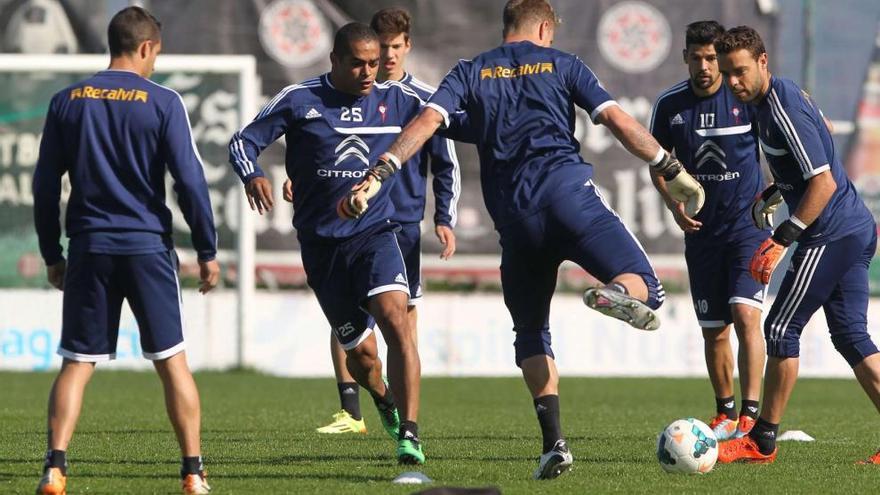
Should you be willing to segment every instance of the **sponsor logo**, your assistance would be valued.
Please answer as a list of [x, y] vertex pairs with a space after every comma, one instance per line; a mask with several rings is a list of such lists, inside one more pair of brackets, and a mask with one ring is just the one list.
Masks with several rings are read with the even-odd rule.
[[401, 273], [398, 273], [396, 277], [395, 278], [395, 282], [405, 284], [407, 283], [406, 277]]
[[693, 177], [699, 181], [704, 182], [715, 181], [720, 182], [739, 179], [740, 173], [737, 171], [727, 171], [727, 172], [715, 174], [692, 174]]
[[532, 64], [527, 64], [515, 67], [508, 67], [498, 66], [480, 69], [480, 79], [514, 78], [531, 75], [545, 73], [550, 73], [554, 72], [554, 64], [551, 62], [540, 62]]
[[695, 166], [697, 170], [710, 161], [714, 161], [722, 166], [726, 170], [727, 168], [724, 159], [726, 155], [722, 148], [711, 140], [709, 138], [700, 145], [695, 154], [696, 165]]
[[85, 86], [72, 89], [70, 93], [70, 100], [74, 100], [79, 98], [112, 100], [117, 101], [139, 101], [147, 104], [148, 97], [148, 93], [142, 90], [119, 88], [114, 89], [98, 88], [87, 85]]
[[658, 9], [642, 1], [623, 1], [606, 10], [599, 22], [597, 34], [600, 53], [614, 67], [628, 73], [641, 73], [651, 71], [662, 63], [668, 56], [671, 45], [671, 31], [668, 21]]
[[364, 178], [369, 169], [366, 168], [361, 170], [339, 170], [319, 169], [316, 171], [316, 175], [323, 178]]
[[321, 117], [322, 114], [312, 107], [307, 113], [305, 116], [306, 119], [313, 119]]
[[677, 113], [671, 120], [670, 124], [671, 126], [684, 124], [685, 122], [681, 115]]
[[369, 160], [367, 157], [370, 151], [369, 147], [361, 138], [356, 135], [350, 135], [341, 141], [334, 151], [338, 156], [333, 165], [337, 166], [347, 159], [352, 157], [357, 159], [369, 167]]

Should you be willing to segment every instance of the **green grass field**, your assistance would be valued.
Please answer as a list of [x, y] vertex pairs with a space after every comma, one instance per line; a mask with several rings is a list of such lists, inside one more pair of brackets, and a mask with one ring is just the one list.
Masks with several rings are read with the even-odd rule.
[[[692, 379], [604, 379], [562, 378], [563, 425], [575, 457], [575, 469], [550, 483], [530, 480], [540, 446], [539, 432], [525, 387], [519, 379], [433, 378], [424, 380], [421, 431], [429, 461], [423, 470], [438, 485], [499, 486], [503, 493], [875, 493], [880, 482], [880, 467], [853, 465], [855, 459], [869, 455], [880, 445], [877, 414], [854, 380], [804, 380], [797, 386], [783, 429], [803, 429], [818, 439], [813, 443], [782, 443], [779, 460], [773, 465], [720, 465], [705, 476], [675, 476], [661, 472], [654, 455], [655, 436], [670, 420], [694, 415], [706, 418], [714, 405], [708, 381]], [[367, 396], [361, 398], [370, 433], [365, 436], [320, 436], [313, 431], [338, 408], [332, 380], [286, 379], [245, 372], [197, 374], [203, 405], [203, 449], [214, 493], [299, 493], [406, 494], [417, 489], [389, 483], [404, 469], [393, 462], [394, 444], [385, 436]], [[148, 373], [98, 371], [89, 387], [81, 423], [70, 448], [69, 493], [177, 493], [178, 452], [164, 410], [158, 378]], [[45, 443], [45, 399], [54, 375], [39, 373], [0, 373], [0, 493], [32, 493], [39, 476]]]

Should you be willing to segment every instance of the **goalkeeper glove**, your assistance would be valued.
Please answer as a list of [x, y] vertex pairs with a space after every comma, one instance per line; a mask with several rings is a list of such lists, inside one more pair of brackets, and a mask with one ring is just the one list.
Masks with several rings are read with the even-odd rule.
[[384, 153], [379, 159], [376, 165], [369, 169], [364, 180], [354, 186], [348, 194], [340, 200], [337, 206], [337, 214], [344, 219], [357, 219], [367, 210], [369, 200], [376, 196], [380, 190], [383, 182], [387, 180], [400, 169], [399, 159], [388, 153]]
[[754, 225], [761, 230], [773, 227], [773, 215], [783, 200], [781, 193], [775, 184], [771, 184], [761, 193], [756, 198], [751, 208], [751, 214]]
[[750, 263], [750, 275], [757, 281], [765, 285], [769, 283], [772, 273], [781, 259], [782, 259], [787, 249], [803, 232], [802, 228], [789, 219], [784, 222], [777, 228], [772, 237], [768, 238], [763, 242], [755, 253]]
[[659, 175], [665, 179], [668, 192], [671, 198], [678, 202], [684, 203], [685, 209], [685, 213], [690, 217], [694, 217], [703, 207], [705, 200], [705, 193], [703, 187], [690, 175], [685, 171], [682, 165], [677, 159], [666, 153], [662, 160], [655, 165], [651, 165], [651, 168]]

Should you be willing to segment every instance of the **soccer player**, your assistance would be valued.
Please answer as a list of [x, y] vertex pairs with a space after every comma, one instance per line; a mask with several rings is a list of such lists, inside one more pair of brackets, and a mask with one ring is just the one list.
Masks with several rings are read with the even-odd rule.
[[[48, 411], [48, 446], [43, 475], [36, 493], [64, 494], [67, 474], [66, 453], [80, 413], [84, 391], [97, 362], [114, 359], [122, 301], [127, 300], [138, 323], [145, 358], [152, 360], [164, 387], [166, 406], [183, 456], [181, 471], [183, 493], [205, 494], [209, 491], [200, 454], [200, 404], [198, 392], [186, 361], [177, 257], [171, 241], [171, 213], [165, 205], [165, 170], [171, 171], [181, 210], [192, 231], [192, 243], [198, 255], [202, 294], [211, 290], [219, 280], [219, 267], [216, 261], [216, 235], [207, 185], [182, 98], [175, 91], [148, 80], [161, 47], [160, 24], [147, 10], [131, 6], [115, 14], [108, 27], [108, 42], [111, 56], [110, 67], [57, 93], [50, 102], [33, 183], [35, 221], [41, 253], [47, 265], [49, 282], [63, 292], [63, 327], [58, 351], [64, 361], [50, 393]], [[66, 231], [69, 238], [68, 263], [61, 254], [59, 213], [61, 178], [67, 172], [72, 187], [66, 213]]]
[[549, 310], [560, 263], [566, 259], [575, 261], [607, 285], [587, 290], [584, 297], [588, 306], [640, 329], [654, 330], [660, 322], [654, 311], [664, 301], [664, 292], [643, 250], [615, 213], [609, 209], [592, 182], [592, 167], [579, 156], [579, 145], [573, 134], [574, 104], [586, 109], [594, 121], [607, 125], [626, 148], [664, 176], [673, 199], [686, 202], [691, 215], [702, 206], [702, 188], [658, 143], [647, 130], [618, 106], [587, 66], [573, 55], [550, 48], [558, 19], [546, 0], [510, 0], [504, 8], [503, 44], [470, 60], [460, 61], [446, 76], [422, 112], [405, 129], [366, 178], [340, 202], [342, 212], [353, 217], [371, 210], [371, 198], [384, 191], [382, 170], [394, 170], [413, 155], [454, 112], [464, 109], [480, 153], [482, 185], [485, 203], [499, 233], [502, 250], [501, 273], [504, 298], [514, 323], [516, 360], [532, 396], [543, 436], [543, 447], [535, 479], [554, 478], [571, 466], [573, 459], [562, 434], [559, 416], [558, 375], [553, 356], [549, 326]]
[[[331, 55], [332, 72], [287, 87], [270, 100], [253, 121], [234, 135], [229, 146], [231, 163], [244, 184], [251, 207], [262, 213], [273, 207], [271, 185], [256, 162], [261, 151], [284, 134], [287, 142], [286, 169], [293, 188], [294, 220], [308, 281], [339, 343], [346, 352], [346, 366], [358, 384], [372, 395], [386, 431], [397, 441], [398, 462], [406, 464], [424, 463], [425, 459], [418, 436], [417, 418], [419, 405], [420, 367], [418, 351], [406, 314], [410, 291], [404, 261], [395, 232], [399, 225], [389, 221], [394, 211], [389, 187], [376, 197], [371, 208], [354, 223], [339, 218], [337, 200], [368, 174], [391, 175], [391, 170], [369, 170], [369, 164], [391, 143], [403, 125], [417, 113], [423, 102], [414, 91], [395, 81], [375, 83], [380, 59], [379, 37], [368, 25], [352, 22], [337, 30]], [[382, 363], [378, 356], [373, 324], [377, 323], [388, 346], [389, 390], [382, 378]]]
[[[755, 252], [750, 263], [751, 275], [765, 285], [785, 252], [794, 242], [798, 243], [778, 294], [764, 323], [768, 358], [761, 411], [755, 426], [747, 436], [719, 444], [719, 461], [725, 463], [741, 460], [760, 463], [772, 462], [777, 456], [776, 435], [797, 377], [799, 362], [799, 338], [804, 326], [820, 307], [824, 308], [832, 342], [850, 366], [862, 388], [880, 411], [880, 356], [867, 331], [868, 269], [876, 248], [876, 223], [847, 176], [822, 115], [810, 97], [790, 80], [772, 76], [768, 69], [768, 56], [760, 35], [751, 27], [741, 26], [729, 30], [715, 42], [723, 78], [739, 101], [755, 106], [760, 143], [769, 163], [774, 180], [791, 214]], [[880, 465], [880, 451], [866, 462]]]
[[[433, 177], [433, 190], [435, 199], [434, 232], [444, 248], [440, 256], [447, 260], [455, 251], [455, 236], [453, 230], [457, 217], [457, 206], [460, 190], [460, 169], [454, 146], [450, 140], [438, 135], [433, 137], [397, 179], [390, 196], [396, 210], [391, 220], [401, 225], [396, 234], [405, 262], [410, 295], [407, 311], [410, 328], [417, 340], [417, 304], [422, 298], [421, 277], [421, 221], [424, 216], [426, 200], [427, 173], [429, 166]], [[370, 25], [379, 36], [380, 48], [380, 62], [377, 81], [398, 81], [419, 95], [424, 101], [436, 90], [405, 71], [406, 58], [412, 47], [410, 32], [412, 20], [410, 14], [402, 8], [386, 8], [373, 15]], [[320, 433], [366, 433], [366, 427], [360, 412], [358, 386], [345, 366], [345, 352], [331, 331], [331, 352], [341, 406], [341, 410], [333, 415], [333, 422], [316, 430]], [[285, 200], [291, 192], [289, 180], [285, 182]]]
[[[669, 197], [662, 177], [652, 177], [679, 226], [685, 233], [685, 253], [695, 311], [703, 333], [707, 368], [715, 395], [716, 415], [709, 424], [719, 441], [743, 436], [751, 429], [757, 417], [761, 379], [764, 362], [764, 344], [760, 326], [764, 286], [751, 277], [748, 265], [755, 250], [769, 234], [765, 227], [756, 226], [750, 219], [751, 202], [761, 192], [763, 183], [757, 145], [757, 126], [753, 124], [753, 107], [739, 103], [728, 88], [722, 84], [713, 42], [725, 31], [716, 21], [698, 21], [687, 26], [684, 60], [688, 67], [689, 79], [669, 88], [657, 99], [650, 123], [651, 132], [663, 148], [674, 152], [690, 174], [700, 181], [706, 193], [706, 204], [696, 219], [686, 215], [682, 205]], [[740, 343], [738, 354], [743, 405], [737, 417], [733, 387], [733, 358], [730, 341], [730, 323], [733, 323]]]

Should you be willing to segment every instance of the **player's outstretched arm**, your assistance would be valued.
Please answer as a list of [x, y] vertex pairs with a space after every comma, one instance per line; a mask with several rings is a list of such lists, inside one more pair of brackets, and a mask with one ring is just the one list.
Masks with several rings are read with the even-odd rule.
[[683, 203], [674, 200], [669, 193], [665, 179], [653, 170], [650, 173], [653, 184], [663, 199], [665, 204], [672, 214], [677, 224], [684, 233], [693, 233], [698, 231], [703, 224], [689, 216], [685, 211]]
[[419, 114], [419, 115], [408, 124], [390, 147], [388, 152], [398, 158], [402, 164], [410, 159], [434, 134], [444, 121], [443, 117], [436, 109], [429, 107], [425, 107]]
[[685, 204], [685, 212], [690, 216], [696, 215], [702, 207], [705, 200], [705, 194], [701, 185], [685, 171], [681, 163], [663, 149], [647, 129], [617, 105], [611, 105], [599, 113], [595, 121], [608, 127], [618, 140], [632, 154], [648, 163], [652, 170], [665, 179], [667, 189], [672, 199]]
[[402, 164], [411, 158], [424, 144], [444, 121], [443, 116], [432, 108], [426, 106], [403, 130], [388, 150], [380, 156], [379, 161], [368, 172], [364, 180], [354, 186], [348, 194], [342, 198], [337, 206], [337, 211], [341, 218], [352, 219], [360, 217], [367, 209], [369, 201], [380, 191], [382, 184], [401, 168]]

